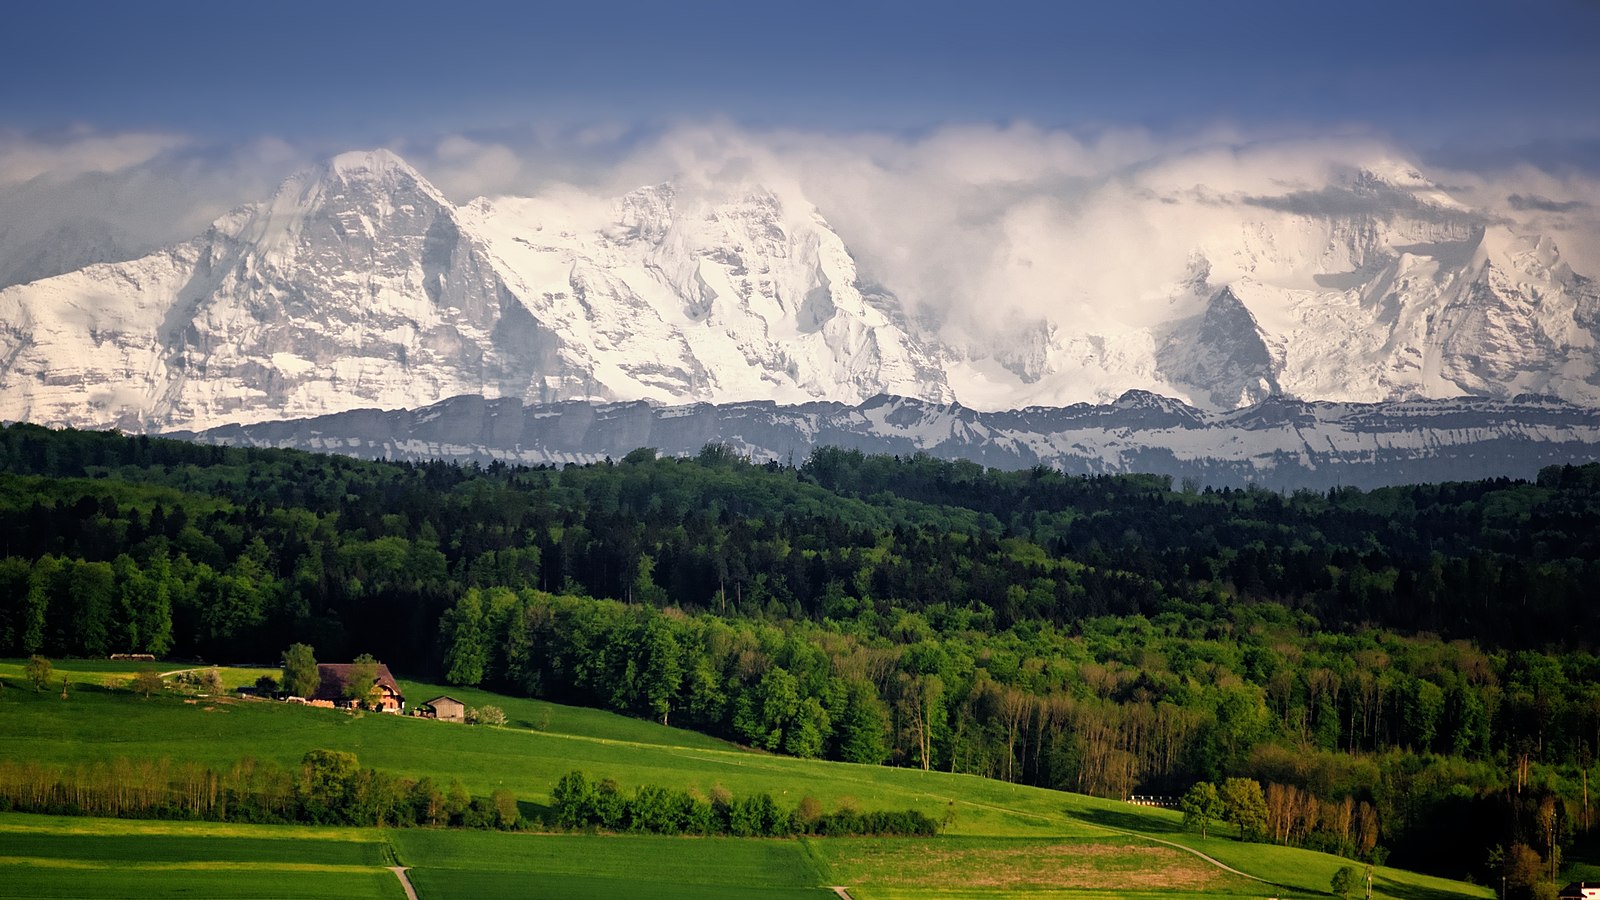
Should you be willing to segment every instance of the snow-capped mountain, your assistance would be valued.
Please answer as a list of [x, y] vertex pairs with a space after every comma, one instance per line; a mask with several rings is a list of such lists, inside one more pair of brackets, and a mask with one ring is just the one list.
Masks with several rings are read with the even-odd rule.
[[881, 395], [858, 405], [821, 402], [786, 407], [768, 402], [666, 407], [643, 402], [609, 404], [569, 403], [525, 406], [512, 399], [455, 398], [415, 411], [360, 410], [306, 420], [223, 427], [197, 434], [177, 434], [203, 443], [300, 449], [373, 458], [564, 464], [616, 459], [641, 446], [672, 455], [694, 455], [707, 443], [722, 443], [755, 460], [803, 461], [815, 446], [837, 446], [871, 453], [924, 454], [1009, 469], [1047, 465], [1071, 474], [1154, 473], [1214, 486], [1256, 485], [1282, 490], [1533, 476], [1545, 465], [1588, 463], [1600, 456], [1600, 409], [1574, 406], [1552, 398], [1525, 395], [1508, 401], [1478, 398], [1375, 404], [1313, 403], [1277, 398], [1227, 413], [1208, 412], [1148, 392], [1130, 391], [1112, 404], [981, 412], [958, 406]]
[[1012, 343], [1032, 346], [1032, 376], [1013, 392], [979, 372], [983, 352], [953, 368], [950, 383], [963, 402], [999, 406], [991, 398], [1009, 397], [1009, 405], [1109, 401], [1131, 387], [1183, 398], [1199, 407], [1226, 411], [1276, 395], [1356, 402], [1541, 393], [1588, 405], [1600, 402], [1600, 285], [1574, 272], [1549, 238], [1516, 232], [1507, 223], [1468, 207], [1406, 164], [1376, 163], [1348, 168], [1330, 183], [1269, 196], [1217, 195], [1203, 188], [1152, 194], [1136, 202], [1167, 208], [1175, 219], [1205, 224], [1194, 236], [1186, 271], [1150, 271], [1140, 296], [1087, 298], [1083, 305], [1110, 312], [1038, 323]]
[[157, 430], [320, 414], [367, 406], [408, 407], [464, 393], [542, 402], [570, 399], [862, 399], [884, 390], [950, 398], [934, 353], [909, 333], [891, 299], [861, 292], [851, 256], [813, 208], [755, 188], [685, 202], [668, 187], [640, 190], [600, 209], [510, 200], [456, 208], [412, 168], [390, 152], [350, 153], [286, 181], [269, 202], [233, 211], [193, 240], [133, 261], [96, 266], [0, 291], [0, 417], [63, 425]]
[[1348, 168], [1327, 183], [1290, 185], [1269, 196], [1215, 193], [1202, 185], [1140, 197], [1197, 223], [1182, 268], [1132, 273], [1121, 290], [1063, 280], [1059, 309], [1032, 320], [1007, 317], [1002, 297], [971, 299], [996, 311], [984, 327], [946, 327], [860, 275], [851, 250], [792, 180], [736, 180], [714, 188], [663, 183], [607, 198], [568, 188], [533, 198], [482, 198], [457, 207], [392, 152], [349, 153], [287, 180], [269, 201], [229, 213], [196, 238], [130, 261], [94, 265], [0, 291], [0, 418], [84, 427], [171, 430], [314, 416], [362, 408], [412, 409], [464, 394], [542, 404], [563, 401], [858, 403], [882, 393], [988, 409], [1111, 401], [1133, 388], [1176, 397], [1201, 410], [1226, 411], [1278, 397], [1355, 402], [1541, 393], [1584, 405], [1600, 405], [1600, 289], [1565, 263], [1555, 245], [1469, 207], [1407, 165], [1380, 161]]
[[746, 186], [713, 196], [688, 196], [668, 184], [639, 189], [598, 210], [587, 197], [476, 200], [459, 211], [464, 227], [482, 238], [508, 285], [540, 322], [560, 334], [575, 364], [597, 383], [588, 396], [637, 398], [669, 402], [693, 398], [716, 402], [757, 398], [796, 402], [812, 399], [858, 400], [886, 391], [936, 399], [952, 399], [934, 346], [913, 335], [895, 299], [863, 289], [845, 244], [803, 197], [781, 197], [768, 187]]

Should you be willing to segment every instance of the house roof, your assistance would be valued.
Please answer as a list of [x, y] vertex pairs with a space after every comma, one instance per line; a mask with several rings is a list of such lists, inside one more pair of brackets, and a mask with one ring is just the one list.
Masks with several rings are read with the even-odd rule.
[[425, 702], [423, 705], [432, 706], [436, 704], [440, 701], [448, 701], [458, 705], [465, 706], [464, 702], [447, 695], [441, 695]]
[[[318, 664], [320, 681], [317, 692], [309, 699], [335, 701], [345, 699], [347, 687], [351, 681], [358, 664], [350, 663], [342, 664]], [[381, 663], [376, 665], [376, 672], [374, 683], [388, 688], [399, 696], [403, 695], [387, 666]]]

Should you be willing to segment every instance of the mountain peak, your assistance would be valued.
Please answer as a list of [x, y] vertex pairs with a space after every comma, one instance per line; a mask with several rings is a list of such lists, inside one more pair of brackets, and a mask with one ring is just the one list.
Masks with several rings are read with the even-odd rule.
[[1411, 163], [1393, 159], [1385, 159], [1370, 162], [1357, 168], [1355, 180], [1357, 184], [1379, 184], [1393, 187], [1411, 189], [1419, 188], [1435, 189], [1439, 186], [1429, 180]]
[[398, 191], [414, 191], [441, 206], [451, 206], [442, 194], [418, 171], [393, 151], [380, 148], [341, 153], [318, 165], [299, 171], [285, 180], [279, 187], [272, 201], [275, 216], [295, 207], [308, 207], [345, 194], [350, 187], [363, 194], [392, 194]]
[[1120, 409], [1151, 409], [1166, 412], [1179, 412], [1192, 413], [1196, 412], [1193, 408], [1179, 400], [1142, 389], [1129, 389], [1119, 396], [1110, 406]]
[[401, 157], [392, 151], [382, 148], [350, 151], [334, 156], [326, 165], [330, 174], [346, 177], [360, 176], [369, 174], [379, 176], [394, 174], [406, 175], [421, 180], [421, 175]]
[[1382, 160], [1359, 167], [1355, 172], [1351, 187], [1358, 193], [1376, 196], [1394, 196], [1407, 197], [1422, 208], [1461, 214], [1471, 213], [1470, 209], [1453, 196], [1441, 185], [1421, 173], [1417, 167], [1407, 162], [1395, 160]]

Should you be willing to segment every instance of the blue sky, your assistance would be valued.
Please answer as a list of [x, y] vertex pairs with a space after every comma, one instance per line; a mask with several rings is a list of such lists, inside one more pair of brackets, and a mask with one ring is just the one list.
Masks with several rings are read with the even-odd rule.
[[[382, 146], [398, 152], [452, 200], [573, 190], [601, 199], [665, 180], [699, 189], [752, 181], [795, 189], [839, 231], [871, 281], [984, 328], [999, 296], [1023, 319], [1056, 309], [1065, 290], [1129, 297], [1184, 278], [1199, 238], [1253, 228], [1251, 198], [1336, 187], [1370, 166], [1408, 180], [1412, 168], [1482, 216], [1554, 238], [1578, 272], [1600, 272], [1600, 0], [1213, 0], [1209, 2], [830, 2], [571, 0], [555, 3], [286, 0], [250, 4], [164, 0], [100, 2], [16, 0], [0, 16], [0, 282], [52, 274], [105, 254], [71, 258], [72, 235], [127, 257], [192, 237], [230, 208], [271, 197], [283, 178], [341, 151]], [[18, 268], [37, 257], [55, 269]]]
[[39, 2], [8, 5], [0, 50], [0, 129], [17, 131], [158, 129], [225, 140], [266, 135], [354, 144], [408, 135], [516, 127], [528, 123], [647, 123], [718, 117], [749, 126], [912, 132], [954, 122], [1030, 122], [1051, 128], [1122, 126], [1179, 131], [1221, 122], [1249, 129], [1375, 129], [1418, 146], [1459, 153], [1543, 144], [1546, 154], [1581, 153], [1600, 139], [1600, 4], [1594, 0], [1526, 0], [1522, 2], [1302, 2], [960, 3], [620, 2], [602, 3], [345, 3]]

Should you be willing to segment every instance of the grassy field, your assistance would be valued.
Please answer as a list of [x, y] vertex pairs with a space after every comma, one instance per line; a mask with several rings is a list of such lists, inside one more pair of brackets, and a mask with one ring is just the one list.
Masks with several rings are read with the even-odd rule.
[[1140, 894], [1199, 894], [1216, 897], [1259, 895], [1258, 883], [1230, 873], [1192, 854], [1132, 837], [1105, 836], [1092, 838], [1006, 838], [944, 837], [932, 842], [883, 839], [812, 841], [836, 883], [849, 885], [855, 897], [1036, 895], [1053, 891], [1102, 892], [1108, 896], [1130, 896]]
[[[117, 660], [65, 660], [52, 662], [52, 678], [45, 691], [53, 689], [59, 698], [63, 678], [67, 679], [69, 691], [85, 687], [97, 687], [121, 690], [128, 687], [136, 673], [153, 670], [166, 675], [170, 684], [175, 673], [187, 671], [204, 671], [212, 667], [181, 663], [148, 662]], [[230, 691], [237, 687], [253, 685], [263, 674], [281, 678], [282, 670], [278, 668], [240, 667], [218, 667], [224, 687]], [[9, 677], [13, 685], [33, 689], [23, 678], [23, 660], [0, 660], [0, 677]]]
[[821, 875], [800, 841], [654, 837], [627, 835], [527, 835], [418, 829], [391, 833], [399, 859], [415, 868], [409, 873], [421, 898], [469, 897], [654, 898], [739, 898], [752, 896], [820, 900], [834, 895], [822, 886]]
[[343, 829], [146, 822], [0, 814], [0, 898], [137, 898], [200, 897], [228, 899], [321, 897], [403, 899], [400, 881], [384, 867], [392, 865], [393, 851], [379, 832]]
[[[1001, 897], [1304, 897], [1327, 896], [1331, 876], [1349, 862], [1325, 854], [1186, 833], [1177, 813], [952, 774], [802, 760], [752, 752], [694, 733], [597, 711], [411, 682], [402, 685], [413, 704], [445, 692], [473, 706], [492, 702], [507, 712], [506, 728], [473, 727], [382, 715], [360, 715], [260, 701], [163, 695], [144, 700], [105, 683], [149, 664], [61, 663], [72, 685], [63, 701], [58, 687], [38, 693], [22, 680], [18, 661], [1, 661], [0, 758], [74, 763], [117, 756], [227, 764], [246, 756], [292, 765], [310, 748], [354, 751], [365, 764], [398, 774], [462, 780], [477, 795], [505, 786], [537, 812], [558, 776], [575, 768], [631, 786], [653, 783], [708, 791], [719, 784], [739, 795], [766, 790], [787, 807], [809, 793], [829, 809], [848, 803], [865, 810], [915, 808], [950, 821], [945, 834], [930, 840], [843, 839], [791, 841], [512, 834], [418, 830], [356, 832], [344, 840], [369, 849], [327, 849], [330, 832], [310, 828], [231, 832], [231, 857], [202, 859], [254, 869], [282, 858], [320, 870], [282, 869], [296, 878], [337, 880], [339, 887], [305, 892], [333, 896], [389, 896], [387, 881], [363, 881], [388, 854], [409, 867], [422, 900], [458, 897], [706, 897], [820, 895], [819, 886], [845, 885], [858, 900], [909, 897], [984, 898]], [[17, 873], [24, 888], [0, 887], [0, 896], [64, 896], [52, 884], [114, 885], [118, 873], [145, 885], [126, 896], [167, 896], [152, 886], [163, 879], [189, 879], [189, 896], [213, 894], [202, 883], [213, 872], [185, 858], [181, 830], [153, 843], [90, 843], [74, 857], [72, 842], [51, 844], [48, 833], [11, 851], [13, 828], [0, 843], [0, 882]], [[1403, 900], [1492, 897], [1487, 889], [1380, 867], [1374, 874], [1374, 896]], [[136, 858], [138, 865], [104, 867], [102, 853]], [[318, 835], [296, 853], [282, 843], [302, 833]], [[57, 860], [49, 865], [8, 862], [11, 858]], [[251, 670], [239, 670], [238, 684], [255, 680]]]

